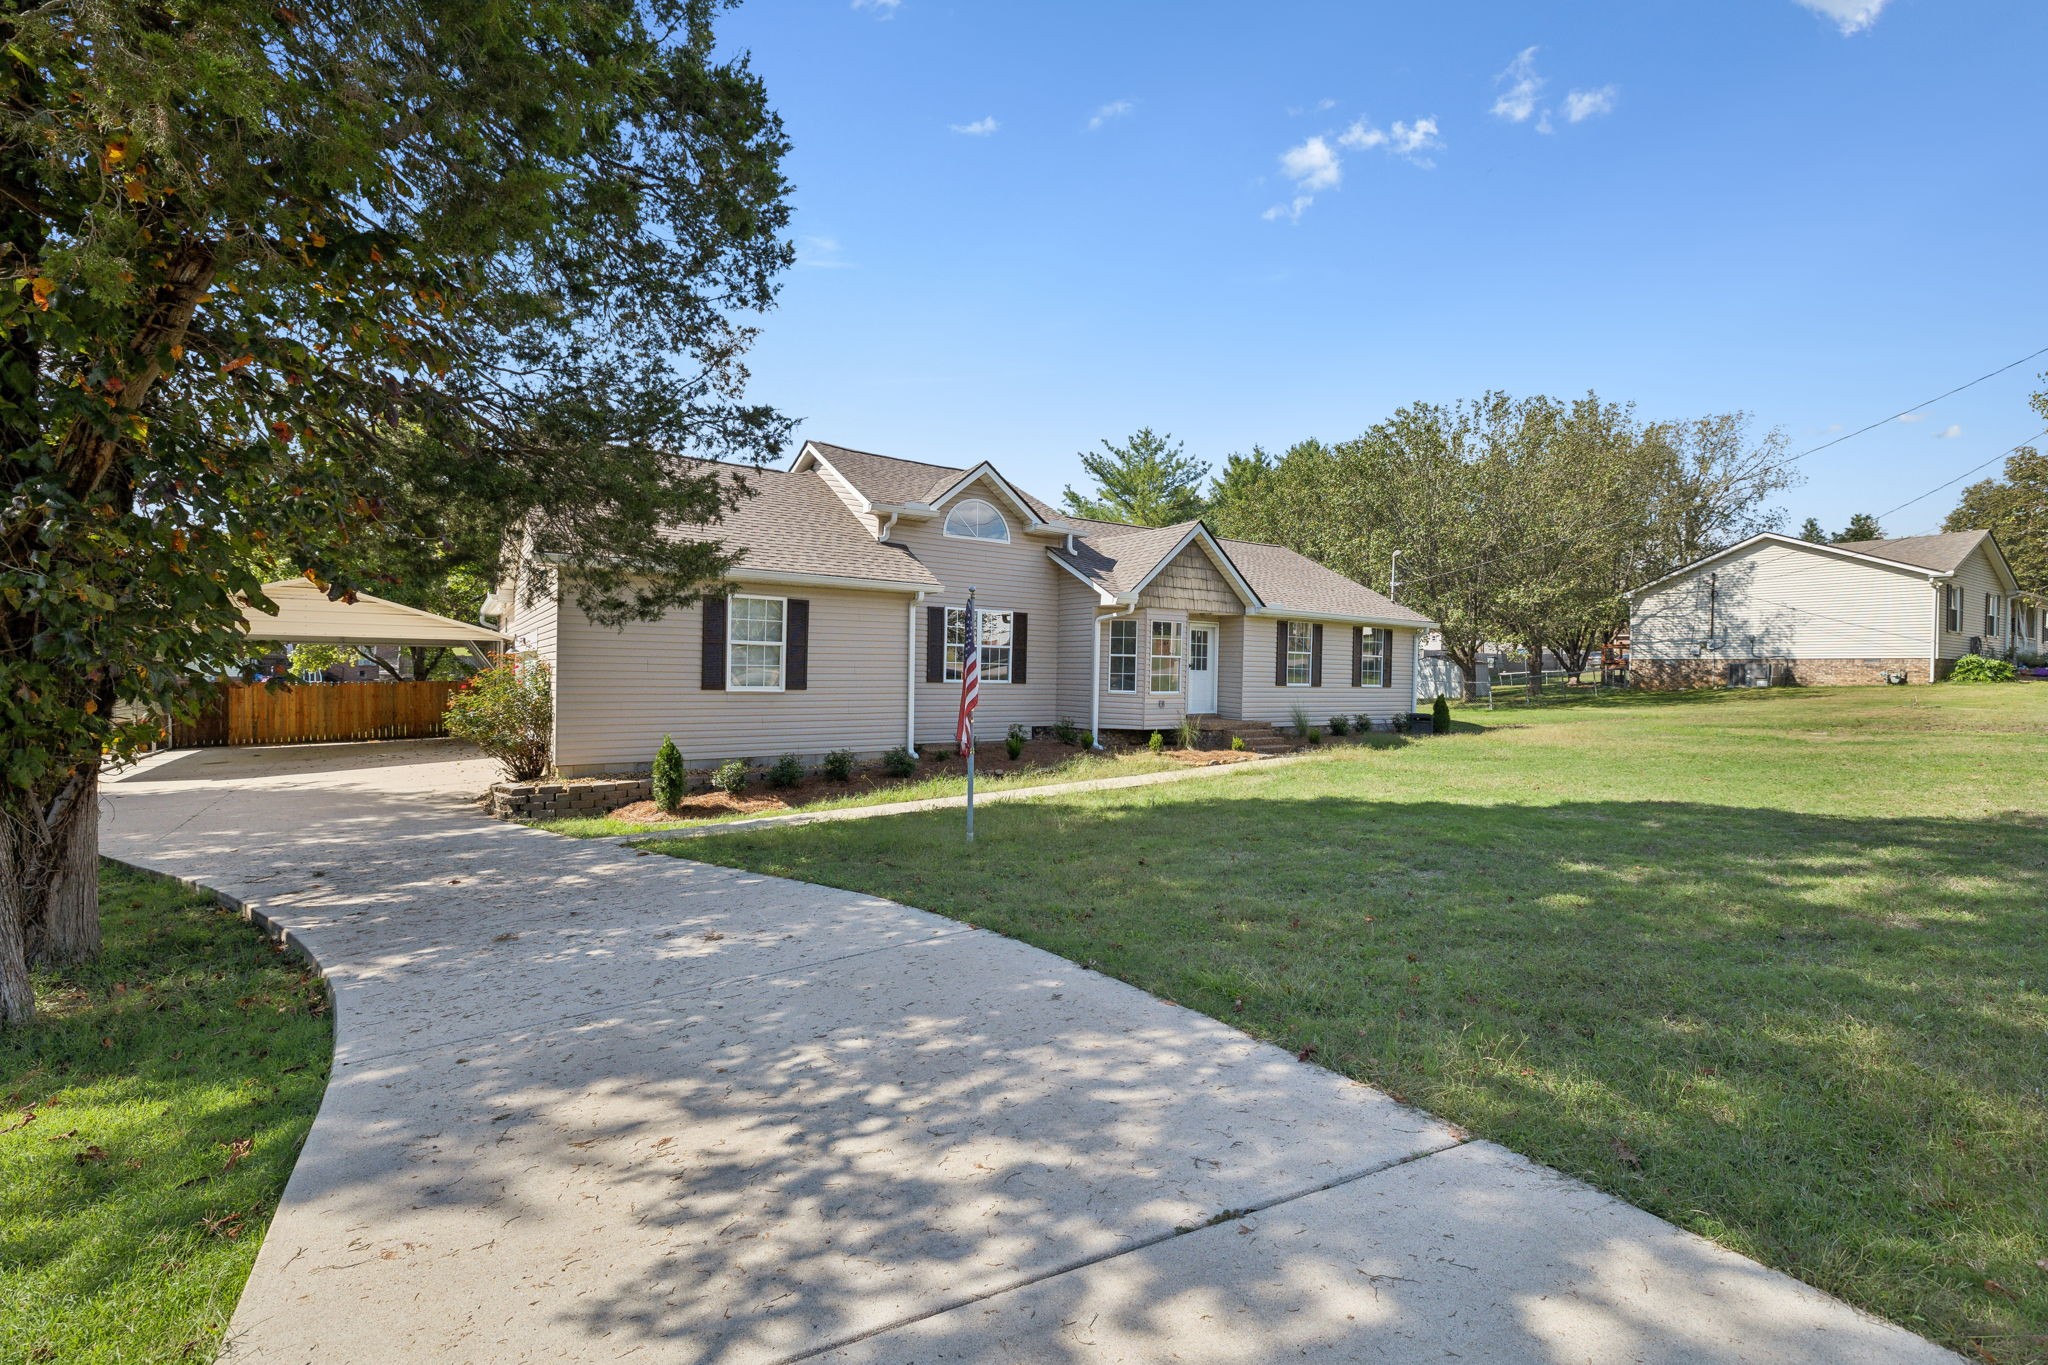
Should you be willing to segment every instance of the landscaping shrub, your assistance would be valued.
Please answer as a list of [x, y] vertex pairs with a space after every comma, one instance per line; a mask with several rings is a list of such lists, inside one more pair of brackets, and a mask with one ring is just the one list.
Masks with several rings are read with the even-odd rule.
[[1081, 747], [1086, 748], [1090, 748], [1094, 747], [1095, 739], [1093, 732], [1081, 732], [1078, 742]]
[[844, 749], [828, 752], [822, 761], [822, 772], [833, 781], [845, 782], [851, 779], [855, 762], [853, 752]]
[[1355, 732], [1361, 735], [1369, 734], [1373, 728], [1370, 716], [1363, 713], [1359, 713], [1352, 716], [1352, 726]]
[[1053, 727], [1053, 735], [1059, 742], [1070, 745], [1077, 745], [1081, 743], [1081, 733], [1071, 719], [1062, 716]]
[[653, 761], [651, 779], [653, 801], [661, 810], [672, 813], [678, 809], [687, 791], [687, 779], [683, 755], [671, 736], [665, 736]]
[[1180, 747], [1187, 750], [1199, 749], [1203, 744], [1204, 732], [1200, 717], [1191, 714], [1183, 716], [1178, 729], [1178, 739]]
[[939, 748], [934, 748], [926, 751], [924, 756], [928, 762], [943, 763], [950, 760], [953, 756], [952, 751]]
[[499, 763], [512, 781], [532, 781], [545, 775], [551, 756], [552, 720], [551, 678], [545, 661], [510, 655], [502, 662], [476, 674], [450, 697], [443, 722], [449, 735], [470, 742]]
[[1163, 735], [1157, 731], [1153, 731], [1147, 742], [1148, 749], [1154, 754], [1162, 754], [1166, 747]]
[[917, 766], [917, 760], [907, 748], [899, 746], [886, 752], [882, 757], [881, 766], [886, 775], [895, 778], [907, 778], [915, 773]]
[[1445, 734], [1450, 731], [1450, 711], [1447, 697], [1439, 694], [1432, 703], [1432, 719], [1434, 733]]
[[1291, 708], [1291, 720], [1296, 738], [1314, 742], [1319, 736], [1304, 706], [1297, 705]]
[[1241, 752], [1246, 751], [1249, 747], [1242, 735], [1233, 735], [1230, 742], [1230, 747], [1232, 751]]
[[710, 782], [712, 787], [728, 794], [737, 795], [747, 786], [749, 775], [747, 761], [743, 759], [733, 759], [720, 764], [711, 775]]
[[1970, 653], [1957, 660], [1948, 678], [1949, 682], [1980, 683], [2012, 681], [2018, 672], [2011, 663]]
[[1012, 725], [1007, 732], [1005, 739], [1006, 752], [1012, 761], [1018, 760], [1021, 756], [1028, 738], [1026, 730], [1020, 725]]
[[776, 759], [766, 773], [766, 781], [770, 787], [780, 790], [795, 788], [805, 775], [804, 765], [795, 753], [785, 753]]
[[1410, 713], [1398, 713], [1390, 718], [1390, 729], [1397, 734], [1407, 734], [1411, 731], [1413, 718]]
[[1344, 736], [1350, 733], [1351, 726], [1350, 721], [1343, 715], [1334, 715], [1329, 718], [1328, 725], [1329, 732], [1334, 736]]

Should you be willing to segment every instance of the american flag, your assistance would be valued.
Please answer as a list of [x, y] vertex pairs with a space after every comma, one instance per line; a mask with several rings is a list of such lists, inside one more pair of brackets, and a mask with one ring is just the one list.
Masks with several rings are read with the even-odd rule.
[[970, 753], [973, 748], [973, 716], [978, 703], [979, 680], [978, 621], [973, 599], [971, 595], [965, 613], [965, 638], [961, 652], [962, 686], [955, 742], [962, 753]]

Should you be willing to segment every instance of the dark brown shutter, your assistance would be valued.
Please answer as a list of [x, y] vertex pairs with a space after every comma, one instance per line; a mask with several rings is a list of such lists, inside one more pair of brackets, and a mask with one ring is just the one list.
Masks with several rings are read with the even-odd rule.
[[1289, 638], [1289, 623], [1283, 619], [1277, 623], [1275, 685], [1283, 687], [1287, 685], [1287, 658]]
[[1310, 686], [1319, 688], [1323, 683], [1324, 627], [1320, 622], [1311, 627], [1311, 667]]
[[1393, 685], [1393, 632], [1390, 628], [1380, 630], [1382, 672], [1381, 687], [1390, 689]]
[[1020, 685], [1027, 683], [1028, 623], [1028, 613], [1014, 611], [1011, 662], [1011, 683]]
[[927, 607], [926, 619], [925, 680], [929, 683], [944, 682], [946, 614], [946, 609], [942, 607]]
[[700, 685], [702, 690], [726, 690], [726, 666], [728, 603], [724, 597], [706, 598], [702, 605], [703, 637], [702, 644]]
[[1358, 687], [1363, 684], [1364, 628], [1360, 626], [1353, 626], [1353, 638], [1351, 686]]
[[807, 690], [809, 627], [809, 603], [807, 599], [788, 599], [786, 603], [785, 633], [786, 647], [784, 685], [786, 690]]

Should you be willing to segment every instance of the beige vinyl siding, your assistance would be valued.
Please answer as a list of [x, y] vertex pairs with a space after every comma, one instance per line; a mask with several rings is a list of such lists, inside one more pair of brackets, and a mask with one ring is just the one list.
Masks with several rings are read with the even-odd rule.
[[[507, 597], [510, 604], [500, 626], [512, 640], [511, 649], [526, 657], [538, 658], [546, 663], [553, 683], [561, 677], [559, 654], [559, 606], [556, 588], [552, 587], [529, 602], [525, 600], [532, 567], [522, 562], [512, 578]], [[555, 686], [552, 691], [554, 719], [558, 734], [561, 715], [560, 689]]]
[[1137, 600], [1141, 607], [1178, 611], [1191, 616], [1213, 619], [1243, 612], [1244, 604], [1200, 544], [1190, 544], [1160, 571]]
[[1242, 690], [1237, 716], [1242, 719], [1288, 725], [1295, 705], [1305, 707], [1314, 723], [1322, 727], [1331, 716], [1365, 714], [1379, 720], [1413, 711], [1414, 663], [1418, 631], [1412, 628], [1392, 628], [1392, 685], [1350, 686], [1353, 625], [1324, 622], [1323, 686], [1277, 686], [1274, 681], [1278, 640], [1276, 618], [1250, 617], [1243, 621], [1244, 648], [1240, 651]]
[[1767, 543], [1706, 566], [1640, 597], [1631, 608], [1630, 653], [1637, 660], [1686, 660], [1926, 658], [1935, 610], [1934, 593], [1925, 574], [1778, 543]]
[[1243, 663], [1248, 618], [1239, 615], [1220, 618], [1217, 644], [1218, 656], [1214, 665], [1217, 677], [1217, 696], [1218, 715], [1229, 718], [1242, 718], [1245, 673]]
[[1982, 647], [1987, 655], [2003, 655], [2010, 636], [2010, 591], [1986, 547], [1981, 545], [1957, 568], [1953, 583], [1963, 591], [1961, 630], [1947, 632], [1945, 612], [1941, 619], [1942, 629], [1939, 653], [1942, 659], [1953, 660], [1969, 653], [1972, 638], [1984, 637], [1984, 599], [1986, 594], [1995, 594], [1999, 600], [1999, 632], [1996, 637], [1982, 639]]
[[[1023, 535], [1026, 520], [1005, 495], [984, 479], [972, 484], [955, 499], [982, 498], [1003, 513], [1012, 538], [1008, 544], [944, 537], [944, 514], [917, 522], [900, 521], [891, 538], [909, 549], [945, 586], [927, 595], [924, 606], [964, 608], [970, 586], [976, 590], [978, 606], [990, 610], [1026, 612], [1030, 616], [1026, 684], [984, 682], [977, 717], [978, 735], [985, 740], [999, 740], [1011, 725], [1046, 726], [1056, 721], [1059, 704], [1061, 586], [1057, 579], [1070, 577], [1047, 558], [1047, 540]], [[954, 736], [959, 697], [959, 682], [924, 682], [925, 613], [921, 612], [918, 625], [917, 728], [919, 744], [949, 745]]]
[[[1145, 732], [1175, 727], [1186, 713], [1185, 640], [1186, 612], [1139, 610], [1124, 618], [1136, 622], [1138, 650], [1136, 692], [1127, 693], [1109, 691], [1111, 661], [1108, 617], [1100, 621], [1097, 628], [1102, 632], [1102, 653], [1098, 684], [1102, 691], [1100, 728], [1105, 731], [1130, 730]], [[1170, 694], [1155, 694], [1150, 691], [1152, 623], [1156, 622], [1177, 622], [1183, 627], [1183, 665], [1179, 690]]]
[[908, 594], [741, 584], [739, 593], [809, 600], [808, 688], [798, 692], [707, 691], [701, 687], [702, 611], [696, 606], [614, 631], [598, 627], [578, 610], [562, 613], [555, 684], [557, 768], [568, 774], [646, 769], [664, 735], [673, 735], [691, 767], [734, 758], [770, 759], [790, 751], [810, 762], [839, 747], [871, 755], [904, 743]]
[[1058, 585], [1056, 599], [1059, 618], [1057, 637], [1057, 678], [1055, 720], [1064, 718], [1085, 729], [1091, 721], [1089, 682], [1093, 665], [1090, 627], [1100, 609], [1100, 594], [1054, 565]]

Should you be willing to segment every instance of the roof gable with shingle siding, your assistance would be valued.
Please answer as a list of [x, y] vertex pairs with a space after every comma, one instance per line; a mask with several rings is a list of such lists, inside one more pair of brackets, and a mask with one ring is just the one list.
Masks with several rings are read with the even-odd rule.
[[1198, 541], [1187, 545], [1171, 561], [1160, 567], [1139, 597], [1139, 605], [1147, 608], [1203, 614], [1236, 615], [1246, 608], [1237, 591], [1212, 560], [1206, 547]]

